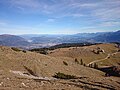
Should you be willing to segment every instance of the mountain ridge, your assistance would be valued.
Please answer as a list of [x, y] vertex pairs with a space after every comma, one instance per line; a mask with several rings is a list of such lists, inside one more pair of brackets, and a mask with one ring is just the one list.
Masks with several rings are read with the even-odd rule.
[[90, 33], [79, 33], [71, 35], [56, 35], [40, 34], [40, 35], [38, 34], [34, 35], [36, 34], [20, 35], [12, 35], [6, 34], [0, 35], [0, 45], [11, 46], [21, 47], [28, 48], [46, 47], [47, 47], [59, 44], [66, 43], [82, 43], [86, 42], [93, 43], [105, 43], [116, 42], [120, 43], [120, 30], [113, 32], [106, 32]]
[[23, 38], [15, 35], [6, 34], [2, 34], [4, 35], [0, 35], [0, 45], [7, 46], [25, 46], [29, 45], [29, 42], [26, 42], [28, 41]]

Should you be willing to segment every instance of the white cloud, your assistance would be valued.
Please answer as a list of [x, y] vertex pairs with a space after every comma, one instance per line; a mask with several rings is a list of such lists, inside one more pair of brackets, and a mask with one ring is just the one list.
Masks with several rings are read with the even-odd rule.
[[107, 27], [105, 26], [109, 27], [116, 26], [120, 26], [120, 22], [114, 22], [110, 21], [112, 22], [104, 22], [100, 24], [100, 26], [104, 26]]
[[[74, 16], [79, 16], [79, 15], [84, 13], [85, 12], [89, 11], [90, 12], [95, 16], [102, 18], [106, 18], [107, 16], [108, 15], [109, 15], [108, 17], [111, 18], [111, 16], [119, 17], [120, 15], [119, 16], [115, 14], [120, 14], [120, 0], [105, 0], [93, 2], [89, 2], [80, 0], [58, 0], [60, 1], [54, 0], [47, 1], [45, 0], [10, 0], [11, 4], [15, 7], [21, 10], [26, 9], [32, 10], [36, 12], [37, 11], [41, 12], [39, 13], [53, 14], [51, 15], [56, 14], [60, 14], [58, 15], [64, 14], [69, 15], [70, 13], [72, 17], [72, 15], [72, 14], [77, 13], [77, 15], [73, 15]], [[27, 10], [26, 11], [27, 13]], [[84, 11], [85, 10], [87, 11]]]
[[[79, 15], [83, 13], [79, 12], [80, 7], [84, 7], [82, 8], [88, 7], [92, 7], [96, 6], [96, 3], [81, 3], [76, 1], [78, 0], [61, 0], [57, 1], [55, 0], [51, 0], [51, 4], [48, 3], [48, 1], [40, 0], [10, 0], [10, 2], [12, 5], [14, 7], [22, 11], [26, 10], [26, 12], [30, 11], [30, 9], [33, 13], [33, 11], [35, 12], [37, 11], [38, 13], [53, 14], [51, 15], [58, 14], [59, 16], [61, 15], [65, 15], [63, 14], [70, 16], [69, 14], [71, 14], [71, 16], [76, 16], [74, 17], [79, 16], [80, 16], [82, 15]], [[77, 14], [74, 14], [75, 11]]]
[[12, 5], [18, 6], [21, 7], [25, 7], [34, 8], [38, 8], [39, 7], [39, 3], [38, 0], [11, 0]]
[[48, 19], [47, 22], [54, 22], [56, 20], [54, 19], [50, 18], [52, 19]]
[[116, 20], [120, 19], [120, 0], [104, 0], [98, 4], [98, 7], [97, 7], [91, 11], [92, 16], [94, 16], [100, 19], [101, 20]]
[[108, 8], [103, 9], [99, 9], [95, 10], [92, 14], [94, 15], [92, 16], [95, 16], [103, 20], [113, 20], [120, 19], [120, 8], [118, 7], [110, 9]]
[[97, 4], [99, 3], [81, 3], [83, 4], [79, 3], [72, 3], [68, 6], [71, 6], [73, 8], [78, 8], [76, 9], [85, 8], [94, 8], [99, 5]]
[[54, 22], [55, 20], [56, 19], [51, 19], [52, 18], [60, 18], [69, 17], [67, 16], [71, 17], [80, 18], [85, 16], [87, 21], [88, 17], [89, 18], [91, 19], [87, 22], [90, 22], [91, 20], [91, 24], [93, 20], [92, 19], [99, 21], [107, 21], [116, 20], [120, 19], [120, 0], [105, 0], [95, 1], [91, 1], [87, 0], [89, 1], [77, 0], [48, 0], [50, 1], [42, 0], [10, 0], [13, 7], [17, 8], [18, 9], [27, 13], [27, 12], [31, 11], [32, 13], [35, 12], [49, 16], [50, 20], [49, 18], [47, 21], [48, 22]]

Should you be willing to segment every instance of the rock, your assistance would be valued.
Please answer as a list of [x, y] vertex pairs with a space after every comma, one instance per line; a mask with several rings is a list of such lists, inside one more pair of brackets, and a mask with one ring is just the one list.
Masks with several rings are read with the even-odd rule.
[[1, 87], [3, 84], [3, 82], [1, 82], [0, 85]]
[[22, 86], [27, 87], [29, 86], [24, 85], [26, 84], [22, 82], [22, 84], [21, 82]]

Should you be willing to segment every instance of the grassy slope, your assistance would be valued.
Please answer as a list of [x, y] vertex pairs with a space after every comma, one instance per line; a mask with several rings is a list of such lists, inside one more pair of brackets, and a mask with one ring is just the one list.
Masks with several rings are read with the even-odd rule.
[[[53, 53], [51, 53], [56, 55], [56, 57], [51, 57], [52, 55], [51, 56], [43, 55], [36, 53], [27, 51], [26, 53], [22, 52], [23, 51], [17, 52], [13, 50], [9, 47], [6, 47], [0, 46], [0, 84], [0, 89], [2, 89], [9, 90], [7, 89], [17, 90], [21, 88], [22, 90], [26, 90], [26, 89], [30, 90], [34, 90], [34, 89], [38, 90], [57, 89], [62, 89], [71, 90], [72, 87], [72, 90], [79, 90], [82, 88], [86, 88], [90, 89], [93, 88], [97, 88], [106, 90], [107, 88], [112, 87], [118, 89], [119, 83], [119, 78], [115, 77], [104, 77], [104, 73], [94, 69], [82, 66], [76, 63], [74, 59], [70, 57], [61, 57], [61, 55]], [[63, 72], [63, 73], [77, 76], [84, 77], [88, 77], [82, 79], [73, 81], [71, 80], [66, 81], [64, 80], [59, 80], [51, 82], [44, 81], [44, 82], [39, 81], [35, 81], [32, 79], [26, 78], [22, 76], [16, 75], [12, 73], [9, 72], [9, 70], [20, 71], [28, 72], [27, 71], [24, 67], [24, 66], [28, 67], [30, 69], [39, 76], [46, 77], [44, 76], [50, 77], [56, 73], [57, 72]], [[64, 61], [68, 63], [68, 66], [64, 65], [63, 62]], [[89, 54], [85, 54], [88, 52], [86, 52], [79, 57], [84, 56], [84, 54], [91, 56]], [[88, 47], [89, 49], [93, 47], [93, 48], [97, 46], [90, 46], [90, 48]], [[61, 49], [62, 51], [66, 51], [66, 49]], [[78, 48], [82, 51], [83, 50], [84, 52], [84, 49]], [[26, 86], [27, 84], [27, 87], [23, 85], [23, 82]], [[70, 55], [65, 53], [64, 53], [66, 55]], [[103, 46], [101, 45], [101, 47], [105, 47]], [[68, 48], [67, 53], [69, 50]], [[76, 50], [74, 51], [73, 49], [74, 53]], [[112, 47], [111, 44], [110, 46]], [[112, 52], [113, 48], [111, 51]], [[106, 47], [105, 49], [107, 49]], [[2, 83], [3, 81], [3, 85]]]
[[[99, 74], [98, 75], [102, 72], [99, 72], [99, 71], [88, 68], [75, 63], [75, 61], [73, 60], [61, 59], [57, 58], [44, 55], [38, 54], [37, 53], [29, 52], [23, 53], [22, 51], [18, 52], [12, 50], [11, 48], [7, 47], [1, 47], [0, 50], [0, 65], [1, 69], [10, 70], [17, 70], [15, 71], [20, 70], [18, 71], [22, 70], [25, 71], [24, 65], [25, 66], [29, 68], [39, 75], [42, 76], [51, 76], [55, 74], [55, 72], [61, 72], [69, 74], [78, 75], [82, 74], [85, 75], [88, 73], [86, 72], [90, 72], [91, 75], [95, 75]], [[68, 63], [68, 66], [64, 65], [63, 62], [64, 61]], [[94, 71], [98, 72], [98, 73], [94, 73]], [[83, 70], [85, 71], [82, 71]]]
[[[87, 64], [93, 61], [105, 58], [107, 55], [115, 52], [119, 49], [117, 48], [116, 48], [114, 44], [98, 44], [100, 45], [95, 45], [83, 47], [73, 48], [74, 47], [68, 48], [57, 49], [50, 52], [53, 52], [49, 54], [50, 56], [57, 57], [68, 57], [72, 59], [77, 58], [79, 60], [83, 59], [83, 62]], [[99, 47], [105, 51], [105, 53], [95, 54], [92, 52], [92, 50], [97, 48], [98, 47]]]
[[120, 64], [120, 52], [114, 55], [110, 56], [111, 57], [107, 59], [99, 62], [97, 63], [101, 66], [111, 66], [115, 65], [115, 66], [119, 64]]

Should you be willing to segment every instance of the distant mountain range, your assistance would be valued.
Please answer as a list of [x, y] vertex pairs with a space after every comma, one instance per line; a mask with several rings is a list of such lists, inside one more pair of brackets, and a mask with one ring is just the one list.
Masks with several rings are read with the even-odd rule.
[[92, 39], [98, 42], [120, 42], [120, 30], [116, 32], [110, 32], [99, 35]]
[[5, 35], [0, 35], [0, 45], [9, 46], [24, 47], [30, 47], [35, 48], [33, 47], [37, 48], [36, 47], [50, 46], [55, 44], [68, 43], [81, 43], [85, 42], [96, 43], [101, 43], [116, 42], [120, 42], [120, 29], [119, 31], [113, 32], [107, 32], [91, 33], [81, 33], [70, 35], [43, 35], [39, 34], [41, 35], [35, 34], [21, 35], [17, 36], [13, 35], [9, 35], [3, 34]]
[[42, 43], [74, 43], [89, 42], [96, 42], [94, 43], [98, 42], [102, 43], [113, 42], [120, 42], [120, 29], [119, 31], [113, 32], [106, 32], [92, 33], [80, 33], [72, 35], [43, 35], [35, 37], [31, 37], [31, 39], [29, 39], [33, 42], [31, 43], [37, 43], [35, 44]]

